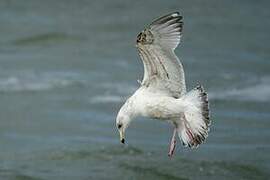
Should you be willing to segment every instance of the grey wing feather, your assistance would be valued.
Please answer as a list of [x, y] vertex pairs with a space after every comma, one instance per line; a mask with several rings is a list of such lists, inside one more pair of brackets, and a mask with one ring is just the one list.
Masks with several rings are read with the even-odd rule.
[[164, 48], [169, 48], [174, 50], [178, 45], [180, 42], [181, 37], [183, 28], [183, 18], [178, 12], [174, 12], [174, 13], [169, 14], [159, 18], [150, 24], [150, 29], [152, 33], [158, 38], [159, 42], [160, 45]]
[[178, 13], [172, 13], [158, 19], [153, 22], [137, 36], [137, 46], [139, 53], [144, 65], [144, 76], [142, 84], [150, 88], [154, 91], [176, 97], [177, 98], [184, 94], [186, 91], [185, 80], [184, 73], [182, 65], [177, 57], [174, 52], [174, 50], [178, 45], [180, 41], [183, 27], [182, 16]]

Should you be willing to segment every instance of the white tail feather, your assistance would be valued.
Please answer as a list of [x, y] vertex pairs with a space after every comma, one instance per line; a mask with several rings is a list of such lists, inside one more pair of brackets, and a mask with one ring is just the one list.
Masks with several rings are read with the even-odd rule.
[[181, 125], [180, 125], [178, 130], [178, 134], [182, 141], [185, 146], [194, 147], [196, 147], [203, 142], [208, 135], [209, 127], [210, 123], [209, 116], [209, 108], [207, 95], [206, 93], [201, 86], [199, 86], [189, 92], [180, 99], [185, 102], [186, 106], [185, 110], [181, 118]]

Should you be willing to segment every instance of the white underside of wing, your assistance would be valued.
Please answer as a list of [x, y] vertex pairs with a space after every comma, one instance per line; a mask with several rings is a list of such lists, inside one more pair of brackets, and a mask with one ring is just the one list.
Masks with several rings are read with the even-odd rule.
[[183, 23], [182, 18], [178, 13], [172, 13], [156, 20], [147, 28], [138, 35], [137, 40], [137, 46], [139, 53], [144, 65], [144, 76], [142, 84], [152, 89], [153, 92], [161, 91], [166, 94], [177, 98], [183, 95], [186, 91], [184, 72], [182, 65], [177, 57], [174, 52], [174, 50], [178, 45], [180, 41]]
[[146, 47], [146, 46], [141, 47], [139, 51], [144, 63], [144, 78], [142, 84], [148, 86], [154, 91], [161, 91], [166, 92], [169, 96], [179, 97], [185, 93], [186, 91], [184, 72], [182, 65], [173, 51], [167, 50], [162, 49], [159, 45], [150, 45]]

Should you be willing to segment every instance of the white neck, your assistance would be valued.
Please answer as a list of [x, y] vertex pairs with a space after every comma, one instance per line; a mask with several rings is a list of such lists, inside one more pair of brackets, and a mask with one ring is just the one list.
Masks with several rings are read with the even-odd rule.
[[134, 98], [130, 97], [121, 108], [120, 110], [122, 114], [123, 113], [127, 115], [132, 119], [136, 117], [137, 115], [136, 110], [134, 106], [133, 100], [132, 99]]

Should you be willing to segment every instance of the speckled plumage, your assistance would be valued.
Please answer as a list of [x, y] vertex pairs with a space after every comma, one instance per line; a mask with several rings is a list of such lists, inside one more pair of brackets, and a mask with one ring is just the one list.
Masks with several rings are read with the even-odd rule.
[[130, 122], [136, 117], [141, 116], [170, 121], [175, 127], [175, 132], [177, 132], [184, 145], [187, 145], [191, 147], [196, 147], [204, 141], [208, 134], [210, 122], [209, 117], [209, 108], [207, 95], [201, 86], [199, 86], [187, 93], [186, 88], [184, 72], [183, 67], [176, 55], [175, 56], [174, 50], [178, 45], [182, 36], [183, 22], [182, 16], [177, 12], [175, 12], [164, 16], [154, 21], [137, 36], [137, 41], [136, 46], [140, 56], [144, 65], [144, 76], [140, 87], [125, 103], [121, 108], [117, 116], [116, 123], [122, 139], [124, 137], [124, 133]]

